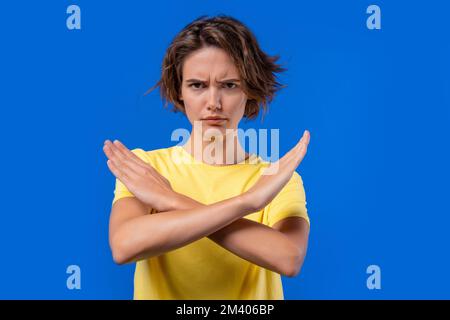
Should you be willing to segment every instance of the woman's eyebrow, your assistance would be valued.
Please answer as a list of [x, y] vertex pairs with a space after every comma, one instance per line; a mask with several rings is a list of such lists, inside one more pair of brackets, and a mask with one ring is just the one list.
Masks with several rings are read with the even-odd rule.
[[217, 81], [218, 83], [233, 82], [240, 82], [240, 80], [238, 79], [234, 79], [235, 78], [231, 79], [226, 79], [221, 81]]
[[[232, 78], [234, 79], [226, 79], [221, 81], [217, 81], [217, 83], [234, 82], [240, 82], [240, 80], [238, 79]], [[189, 79], [185, 81], [188, 83], [195, 82], [206, 82], [208, 81], [197, 79]]]
[[189, 83], [192, 82], [206, 82], [206, 81], [198, 79], [189, 79], [185, 81]]

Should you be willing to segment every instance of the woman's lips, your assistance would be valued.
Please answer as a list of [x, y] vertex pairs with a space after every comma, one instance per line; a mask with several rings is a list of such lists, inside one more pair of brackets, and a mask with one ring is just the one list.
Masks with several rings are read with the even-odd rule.
[[215, 124], [220, 124], [227, 120], [223, 118], [206, 118], [201, 120], [205, 122], [208, 124], [214, 125]]

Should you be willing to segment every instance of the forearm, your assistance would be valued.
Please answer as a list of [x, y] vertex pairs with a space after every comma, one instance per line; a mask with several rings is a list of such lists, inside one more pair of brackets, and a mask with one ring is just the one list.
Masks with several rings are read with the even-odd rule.
[[[292, 272], [292, 267], [298, 263], [299, 255], [298, 248], [282, 233], [263, 224], [241, 217], [230, 224], [216, 231], [207, 237], [221, 246], [240, 257], [255, 264], [278, 273], [288, 275]], [[181, 209], [196, 208], [201, 208], [205, 205], [181, 194], [176, 202], [176, 206]]]
[[205, 206], [164, 212], [164, 214], [150, 214], [131, 219], [123, 224], [117, 231], [112, 238], [113, 253], [116, 261], [121, 264], [130, 262], [159, 255], [186, 245], [200, 239], [213, 233], [245, 215], [251, 213], [251, 211], [242, 200], [241, 197], [236, 197]]

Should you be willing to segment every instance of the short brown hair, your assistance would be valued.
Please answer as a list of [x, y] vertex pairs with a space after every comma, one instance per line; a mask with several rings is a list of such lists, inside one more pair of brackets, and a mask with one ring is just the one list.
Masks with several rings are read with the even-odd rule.
[[207, 46], [213, 46], [223, 49], [230, 55], [238, 70], [243, 84], [242, 88], [248, 98], [243, 117], [250, 119], [257, 117], [261, 105], [265, 113], [276, 92], [285, 86], [276, 81], [276, 74], [287, 70], [276, 63], [280, 56], [269, 56], [261, 50], [255, 37], [249, 29], [243, 23], [232, 17], [224, 15], [218, 15], [214, 17], [201, 16], [183, 28], [172, 41], [165, 54], [162, 65], [161, 79], [144, 94], [147, 94], [159, 86], [161, 96], [165, 101], [164, 107], [167, 107], [168, 103], [172, 103], [174, 112], [181, 111], [185, 114], [184, 102], [179, 99], [181, 90], [182, 78], [182, 68], [184, 60], [190, 53]]

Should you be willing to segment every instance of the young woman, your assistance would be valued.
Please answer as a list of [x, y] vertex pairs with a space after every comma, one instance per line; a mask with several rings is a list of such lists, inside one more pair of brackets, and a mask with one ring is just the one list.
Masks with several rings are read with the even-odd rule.
[[[215, 17], [200, 17], [188, 25], [174, 38], [164, 57], [161, 79], [157, 84], [164, 99], [186, 115], [192, 125], [192, 130], [187, 143], [157, 150], [145, 151], [138, 148], [130, 151], [119, 141], [105, 141], [104, 152], [108, 158], [107, 165], [117, 179], [110, 219], [109, 239], [114, 261], [119, 264], [137, 262], [134, 280], [134, 299], [284, 299], [281, 275], [292, 277], [299, 273], [307, 251], [309, 224], [302, 178], [295, 170], [305, 156], [310, 137], [308, 130], [286, 155], [274, 163], [265, 162], [258, 155], [246, 153], [239, 143], [236, 132], [242, 117], [255, 118], [280, 87], [274, 76], [283, 69], [275, 63], [277, 58], [267, 56], [260, 48], [254, 36], [246, 26], [232, 17], [221, 15]], [[205, 134], [213, 130], [215, 142], [220, 141], [223, 149], [216, 150], [214, 157], [204, 156], [211, 141]]]

